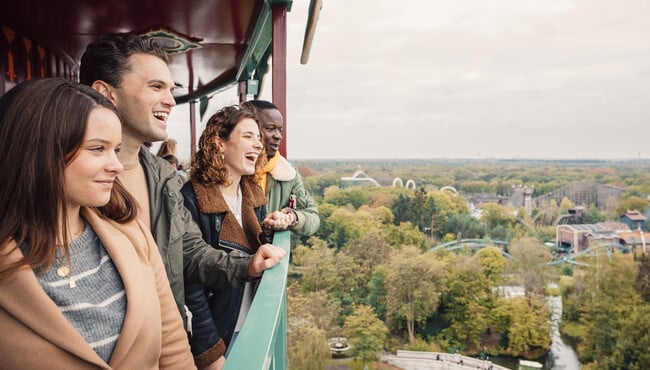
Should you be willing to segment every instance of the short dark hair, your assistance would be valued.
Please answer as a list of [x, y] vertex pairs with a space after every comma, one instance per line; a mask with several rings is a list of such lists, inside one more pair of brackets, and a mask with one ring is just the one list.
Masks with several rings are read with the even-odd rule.
[[152, 55], [158, 57], [169, 65], [169, 58], [165, 50], [156, 43], [153, 38], [132, 33], [113, 33], [105, 35], [88, 45], [81, 59], [80, 68], [80, 83], [91, 86], [96, 81], [100, 80], [105, 82], [116, 88], [120, 87], [123, 76], [130, 68], [128, 60], [130, 56], [140, 53]]
[[279, 108], [271, 102], [264, 100], [252, 100], [242, 103], [243, 108], [244, 107], [251, 108], [251, 106], [255, 110], [259, 110], [274, 109], [279, 111]]

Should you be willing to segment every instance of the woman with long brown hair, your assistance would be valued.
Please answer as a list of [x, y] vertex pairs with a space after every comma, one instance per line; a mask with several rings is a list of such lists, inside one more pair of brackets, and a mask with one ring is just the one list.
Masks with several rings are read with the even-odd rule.
[[0, 369], [98, 369], [123, 369], [194, 368], [182, 322], [171, 293], [159, 252], [149, 231], [136, 217], [134, 201], [116, 179], [124, 168], [116, 156], [121, 144], [121, 124], [113, 104], [89, 87], [61, 79], [41, 79], [20, 83], [0, 99], [0, 333]]

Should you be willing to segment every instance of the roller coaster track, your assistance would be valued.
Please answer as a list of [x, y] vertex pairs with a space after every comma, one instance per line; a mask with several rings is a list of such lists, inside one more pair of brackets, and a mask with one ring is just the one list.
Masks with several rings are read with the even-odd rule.
[[491, 247], [497, 245], [502, 245], [501, 254], [508, 259], [512, 259], [513, 257], [502, 249], [504, 246], [508, 246], [510, 244], [507, 242], [502, 240], [492, 239], [488, 240], [484, 239], [462, 239], [460, 240], [455, 240], [445, 243], [437, 245], [429, 249], [430, 252], [442, 249], [447, 249], [445, 250], [452, 251], [466, 248], [479, 249], [487, 247]]

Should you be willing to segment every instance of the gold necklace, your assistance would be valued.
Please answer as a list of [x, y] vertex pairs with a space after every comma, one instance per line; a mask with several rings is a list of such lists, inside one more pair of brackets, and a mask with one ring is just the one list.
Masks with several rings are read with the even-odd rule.
[[[74, 257], [74, 260], [70, 259], [70, 268], [65, 263], [65, 255], [64, 253], [60, 261], [58, 256], [55, 255], [54, 262], [57, 266], [56, 272], [59, 277], [68, 277], [68, 280], [70, 288], [76, 288], [76, 282], [73, 275], [69, 275], [74, 264], [78, 256], [78, 252]], [[82, 234], [85, 229], [85, 223], [81, 230], [77, 233], [73, 235], [69, 244], [70, 244], [77, 238]], [[59, 247], [57, 244], [57, 249]]]
[[[59, 277], [66, 277], [70, 273], [70, 269], [65, 263], [65, 256], [62, 256], [62, 261], [59, 261], [59, 257], [55, 257], [54, 261], [57, 266], [57, 268], [56, 272]], [[73, 263], [71, 260], [71, 267]], [[75, 260], [76, 262], [76, 257]]]
[[74, 276], [70, 274], [72, 267], [76, 261], [78, 254], [76, 254], [74, 260], [71, 260], [70, 269], [65, 263], [65, 256], [63, 256], [63, 261], [59, 261], [58, 257], [55, 257], [54, 261], [57, 266], [56, 274], [60, 277], [67, 277], [68, 283], [71, 289], [76, 287], [76, 282]]

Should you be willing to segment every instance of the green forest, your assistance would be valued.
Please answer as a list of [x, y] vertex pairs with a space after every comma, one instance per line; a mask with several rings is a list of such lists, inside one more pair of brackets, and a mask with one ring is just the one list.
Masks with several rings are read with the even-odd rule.
[[[550, 313], [545, 297], [560, 294], [563, 300], [562, 333], [570, 339], [585, 369], [641, 369], [650, 367], [650, 279], [650, 261], [640, 248], [623, 254], [607, 250], [596, 256], [585, 256], [582, 264], [561, 263], [554, 248], [555, 230], [552, 221], [577, 206], [586, 207], [584, 222], [617, 221], [628, 208], [645, 211], [650, 203], [650, 163], [642, 161], [481, 161], [407, 160], [339, 161], [294, 161], [319, 208], [321, 224], [316, 236], [293, 240], [287, 299], [287, 346], [289, 365], [292, 369], [325, 369], [332, 356], [327, 338], [346, 337], [356, 369], [379, 359], [380, 353], [402, 349], [452, 352], [476, 357], [503, 356], [532, 359], [544, 358], [550, 348]], [[531, 211], [509, 204], [485, 203], [479, 218], [472, 216], [465, 196], [476, 193], [508, 196], [518, 186], [534, 187], [533, 198], [575, 182], [590, 182], [623, 188], [621, 195], [598, 209], [595, 204], [575, 204], [570, 198], [535, 205]], [[382, 186], [361, 186], [341, 180], [360, 170]], [[521, 287], [525, 293], [511, 298], [504, 294], [504, 287]], [[415, 182], [415, 189], [392, 185], [397, 177]], [[457, 248], [443, 247], [468, 238], [476, 242]], [[443, 187], [453, 187], [459, 194], [448, 191]]]

